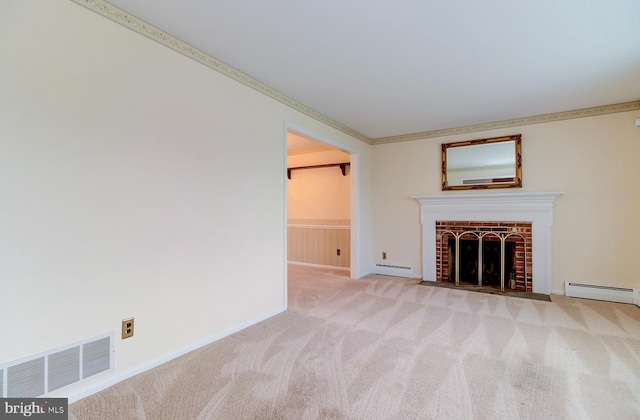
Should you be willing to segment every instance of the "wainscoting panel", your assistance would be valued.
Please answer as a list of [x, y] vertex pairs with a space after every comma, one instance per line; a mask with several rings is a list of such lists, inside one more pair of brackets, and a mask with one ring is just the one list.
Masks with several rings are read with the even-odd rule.
[[[288, 224], [288, 261], [328, 266], [349, 268], [350, 264], [350, 220], [323, 220], [289, 219]], [[340, 255], [336, 254], [339, 248]]]

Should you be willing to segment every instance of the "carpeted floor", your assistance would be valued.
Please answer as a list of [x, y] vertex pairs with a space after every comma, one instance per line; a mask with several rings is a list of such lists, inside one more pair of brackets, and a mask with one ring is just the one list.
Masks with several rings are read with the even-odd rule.
[[640, 419], [640, 309], [636, 306], [552, 296], [552, 302], [522, 299], [443, 288], [419, 286], [415, 280], [372, 275], [360, 280], [349, 280], [343, 272], [289, 266], [289, 311], [125, 381], [71, 405], [69, 419], [475, 419]]

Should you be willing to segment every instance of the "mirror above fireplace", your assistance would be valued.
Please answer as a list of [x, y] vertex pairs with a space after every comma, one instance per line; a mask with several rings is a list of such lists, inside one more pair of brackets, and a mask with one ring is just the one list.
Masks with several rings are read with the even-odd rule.
[[442, 144], [442, 190], [461, 190], [495, 188], [505, 188], [522, 187], [522, 167], [521, 134], [516, 135], [481, 139]]

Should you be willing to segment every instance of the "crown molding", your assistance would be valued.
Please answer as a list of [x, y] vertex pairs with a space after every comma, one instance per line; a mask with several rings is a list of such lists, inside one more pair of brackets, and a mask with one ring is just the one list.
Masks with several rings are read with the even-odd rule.
[[73, 2], [99, 14], [119, 24], [188, 57], [253, 89], [289, 107], [368, 144], [372, 144], [371, 139], [356, 131], [349, 128], [313, 110], [265, 85], [236, 69], [148, 23], [113, 5], [103, 0], [70, 0]]
[[640, 110], [640, 100], [629, 102], [521, 118], [417, 133], [385, 137], [372, 139], [317, 112], [271, 88], [217, 59], [111, 4], [103, 0], [70, 0], [73, 2], [99, 14], [119, 24], [186, 56], [267, 96], [297, 111], [370, 145], [375, 145], [416, 140], [504, 128], [594, 116], [627, 111]]
[[446, 129], [429, 131], [411, 134], [402, 135], [377, 138], [371, 140], [373, 145], [385, 144], [423, 139], [490, 130], [504, 128], [574, 119], [627, 111], [640, 110], [640, 100], [630, 102], [587, 108], [575, 110], [507, 120]]

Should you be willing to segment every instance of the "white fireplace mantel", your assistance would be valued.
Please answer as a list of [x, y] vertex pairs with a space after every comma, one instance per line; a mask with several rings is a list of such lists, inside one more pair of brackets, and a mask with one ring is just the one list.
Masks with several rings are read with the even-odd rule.
[[553, 201], [565, 192], [509, 192], [511, 193], [467, 194], [446, 194], [426, 196], [413, 196], [421, 205], [423, 279], [427, 281], [436, 281], [436, 221], [453, 221], [528, 222], [532, 223], [532, 269], [533, 273], [532, 290], [536, 293], [550, 294], [552, 290], [552, 245]]

